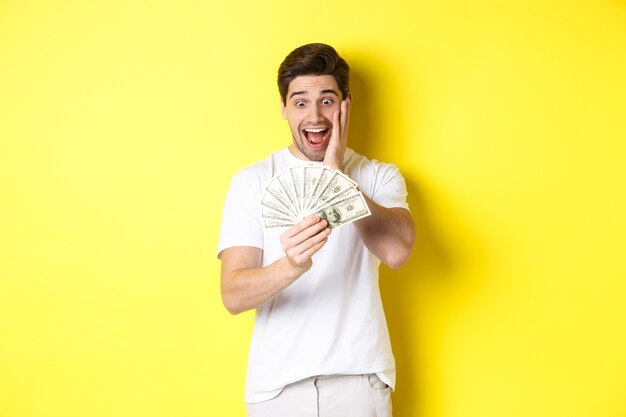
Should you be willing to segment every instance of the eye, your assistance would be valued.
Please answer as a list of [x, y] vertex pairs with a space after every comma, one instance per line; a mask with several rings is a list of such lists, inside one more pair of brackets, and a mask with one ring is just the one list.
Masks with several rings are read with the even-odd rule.
[[305, 106], [305, 102], [303, 101], [297, 101], [296, 103], [295, 101], [295, 106], [298, 107], [303, 107]]
[[322, 99], [322, 104], [327, 105], [329, 105], [333, 103], [333, 100], [329, 98], [326, 98]]

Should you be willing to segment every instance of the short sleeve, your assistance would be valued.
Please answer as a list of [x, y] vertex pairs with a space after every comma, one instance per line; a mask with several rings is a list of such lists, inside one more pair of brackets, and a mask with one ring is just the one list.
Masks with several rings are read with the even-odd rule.
[[239, 172], [233, 176], [226, 198], [222, 214], [222, 220], [218, 244], [217, 257], [220, 258], [222, 251], [228, 248], [238, 246], [251, 246], [263, 249], [264, 236], [260, 213], [260, 192], [259, 179], [244, 172]]
[[370, 191], [369, 196], [373, 201], [382, 206], [388, 208], [403, 208], [408, 209], [407, 196], [407, 191], [405, 181], [399, 170], [394, 164], [384, 163], [378, 163], [375, 167], [373, 180]]

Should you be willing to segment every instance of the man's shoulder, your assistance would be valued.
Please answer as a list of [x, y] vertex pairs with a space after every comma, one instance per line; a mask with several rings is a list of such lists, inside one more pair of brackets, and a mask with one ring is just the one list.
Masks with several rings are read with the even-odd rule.
[[346, 169], [356, 175], [372, 175], [383, 172], [397, 175], [401, 175], [398, 168], [395, 164], [387, 162], [382, 162], [375, 159], [370, 159], [367, 157], [358, 153], [352, 149], [348, 148], [346, 152], [345, 159]]

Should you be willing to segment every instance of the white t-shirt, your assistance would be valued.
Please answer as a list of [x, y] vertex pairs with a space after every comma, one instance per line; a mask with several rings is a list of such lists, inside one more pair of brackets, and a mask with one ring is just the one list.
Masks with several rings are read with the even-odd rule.
[[[245, 398], [246, 403], [260, 402], [276, 397], [285, 385], [316, 375], [377, 373], [382, 380], [393, 388], [395, 384], [395, 362], [392, 352], [378, 285], [378, 269], [381, 261], [365, 247], [354, 224], [349, 224], [333, 230], [326, 244], [314, 255], [312, 268], [275, 297], [256, 309], [255, 324], [250, 347]], [[278, 238], [285, 228], [264, 229], [261, 215], [261, 197], [268, 182], [276, 174], [290, 167], [311, 163], [296, 158], [285, 148], [234, 175], [224, 206], [218, 249], [218, 258], [224, 249], [236, 246], [251, 246], [263, 249], [263, 267], [285, 256]], [[389, 208], [396, 207], [407, 208], [405, 182], [397, 167], [366, 158], [347, 148], [344, 159], [344, 172], [357, 182], [361, 191], [377, 204]]]

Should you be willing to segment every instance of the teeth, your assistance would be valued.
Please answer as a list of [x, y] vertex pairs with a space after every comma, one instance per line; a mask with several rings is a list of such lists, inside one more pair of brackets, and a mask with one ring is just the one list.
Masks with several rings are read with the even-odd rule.
[[318, 129], [303, 129], [307, 132], [314, 133], [318, 133], [323, 131], [327, 129], [321, 128]]

